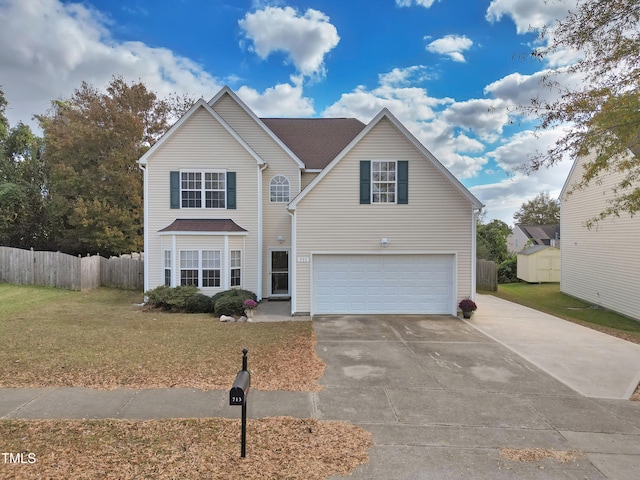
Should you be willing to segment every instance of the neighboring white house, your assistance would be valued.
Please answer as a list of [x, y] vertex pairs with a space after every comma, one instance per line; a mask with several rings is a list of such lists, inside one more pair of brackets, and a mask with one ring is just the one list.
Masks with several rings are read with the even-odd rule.
[[576, 189], [570, 194], [572, 188], [582, 177], [584, 164], [594, 158], [590, 156], [576, 159], [561, 193], [561, 220], [562, 238], [561, 261], [561, 291], [565, 293], [596, 305], [605, 307], [640, 321], [640, 216], [632, 217], [623, 212], [619, 217], [611, 217], [601, 221], [590, 230], [585, 225], [586, 221], [596, 216], [608, 205], [608, 201], [613, 198], [613, 188], [621, 179], [622, 173], [609, 173], [594, 180], [585, 189]]
[[517, 278], [530, 283], [560, 282], [561, 263], [560, 250], [554, 247], [542, 245], [536, 245], [527, 248], [517, 254]]
[[254, 291], [259, 298], [290, 297], [292, 314], [364, 313], [416, 313], [455, 314], [459, 299], [475, 296], [475, 224], [481, 203], [385, 108], [366, 125], [355, 119], [260, 119], [226, 86], [208, 102], [200, 100], [138, 161], [144, 173], [145, 290], [162, 285], [197, 285], [205, 295], [236, 287]]
[[507, 238], [507, 246], [509, 253], [513, 254], [520, 252], [526, 248], [539, 245], [552, 246], [560, 248], [560, 225], [524, 225], [516, 224], [512, 230], [511, 234]]

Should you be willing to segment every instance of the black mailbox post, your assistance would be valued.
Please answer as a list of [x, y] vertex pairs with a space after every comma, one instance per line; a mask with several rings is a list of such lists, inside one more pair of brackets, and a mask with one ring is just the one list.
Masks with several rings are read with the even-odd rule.
[[238, 373], [230, 391], [230, 406], [242, 406], [241, 436], [241, 457], [246, 458], [246, 426], [247, 398], [251, 381], [251, 375], [247, 368], [247, 355], [248, 351], [245, 347], [242, 351], [243, 352], [242, 369]]

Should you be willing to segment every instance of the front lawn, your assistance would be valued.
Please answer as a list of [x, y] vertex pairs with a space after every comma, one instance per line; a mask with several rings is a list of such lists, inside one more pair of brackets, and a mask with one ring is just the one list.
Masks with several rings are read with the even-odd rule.
[[136, 479], [140, 478], [179, 479], [323, 479], [333, 475], [344, 475], [368, 460], [367, 451], [372, 446], [371, 435], [362, 428], [340, 422], [321, 422], [316, 420], [275, 417], [248, 421], [247, 429], [247, 458], [240, 458], [240, 420], [209, 419], [154, 420], [150, 421], [106, 420], [78, 421], [52, 420], [0, 420], [1, 446], [8, 460], [0, 463], [0, 479]]
[[510, 301], [598, 330], [635, 343], [640, 343], [640, 322], [602, 308], [596, 308], [590, 304], [561, 293], [559, 284], [539, 284], [513, 283], [513, 284], [500, 284], [497, 292], [478, 292], [480, 293], [491, 294]]
[[141, 388], [186, 387], [205, 389], [229, 389], [241, 364], [243, 347], [249, 349], [248, 366], [252, 373], [252, 387], [263, 390], [318, 390], [317, 380], [322, 376], [324, 365], [314, 352], [315, 340], [311, 322], [241, 323], [222, 323], [207, 314], [172, 314], [144, 309], [133, 304], [142, 302], [142, 293], [105, 288], [79, 292], [48, 288], [0, 284], [0, 336], [3, 344], [0, 350], [0, 387], [74, 386], [107, 389], [120, 387]]

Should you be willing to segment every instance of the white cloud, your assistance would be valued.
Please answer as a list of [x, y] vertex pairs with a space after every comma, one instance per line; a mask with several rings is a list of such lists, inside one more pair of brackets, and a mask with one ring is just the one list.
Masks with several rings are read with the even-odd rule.
[[273, 52], [282, 51], [286, 53], [290, 62], [294, 64], [298, 72], [306, 76], [319, 75], [324, 75], [325, 71], [324, 58], [340, 41], [336, 27], [329, 22], [329, 17], [317, 10], [309, 9], [301, 16], [292, 7], [266, 7], [253, 13], [246, 14], [244, 18], [238, 22], [246, 37], [253, 42], [252, 50], [264, 60]]
[[503, 127], [510, 122], [508, 112], [503, 101], [499, 100], [485, 99], [472, 99], [467, 101], [457, 102], [448, 107], [442, 114], [442, 118], [449, 123], [469, 131], [473, 131], [482, 140], [488, 142], [493, 142], [497, 141], [503, 131]]
[[11, 0], [0, 2], [0, 64], [2, 68], [1, 84], [9, 104], [7, 115], [12, 125], [20, 120], [36, 127], [36, 123], [31, 119], [32, 115], [42, 113], [49, 107], [51, 100], [69, 96], [84, 80], [102, 89], [114, 75], [120, 75], [128, 81], [138, 81], [142, 79], [147, 87], [162, 96], [172, 93], [186, 93], [195, 97], [208, 96], [220, 88], [218, 81], [197, 64], [166, 49], [149, 47], [139, 42], [116, 42], [110, 37], [108, 20], [97, 11], [78, 3], [62, 3], [57, 0]]
[[575, 2], [542, 1], [522, 0], [493, 0], [486, 11], [486, 19], [491, 22], [500, 21], [503, 16], [508, 16], [515, 22], [518, 34], [523, 34], [528, 32], [532, 29], [539, 29], [553, 24], [556, 19], [564, 18], [567, 14], [570, 6], [575, 7]]
[[488, 220], [496, 218], [510, 225], [514, 225], [513, 214], [520, 208], [523, 203], [532, 199], [539, 193], [545, 191], [553, 198], [558, 198], [571, 167], [571, 162], [564, 162], [556, 166], [527, 175], [520, 173], [496, 183], [470, 187], [469, 189], [484, 205]]
[[237, 91], [238, 96], [260, 117], [305, 117], [313, 115], [315, 112], [312, 99], [303, 97], [301, 77], [292, 77], [292, 84], [280, 84], [267, 89], [261, 94], [254, 89], [246, 86], [240, 87]]
[[427, 45], [426, 49], [430, 52], [448, 56], [453, 60], [457, 62], [465, 62], [466, 60], [463, 55], [463, 52], [469, 49], [473, 46], [473, 41], [463, 35], [462, 36], [456, 35], [446, 35], [446, 36], [433, 41]]
[[567, 159], [550, 168], [543, 168], [527, 175], [518, 168], [536, 152], [544, 152], [550, 146], [565, 132], [560, 128], [552, 130], [545, 130], [537, 134], [530, 130], [522, 131], [512, 136], [502, 145], [486, 154], [487, 158], [495, 161], [496, 165], [505, 171], [511, 173], [510, 177], [499, 182], [469, 188], [486, 205], [487, 219], [497, 218], [513, 225], [513, 213], [517, 211], [524, 202], [529, 200], [542, 191], [548, 191], [551, 197], [558, 198], [561, 190], [568, 175], [572, 162]]
[[[471, 154], [481, 154], [485, 147], [480, 141], [458, 131], [458, 126], [444, 118], [442, 107], [450, 107], [456, 103], [453, 99], [430, 97], [425, 89], [407, 86], [403, 83], [407, 76], [403, 73], [421, 71], [410, 67], [406, 69], [397, 69], [379, 76], [380, 83], [377, 88], [370, 90], [363, 86], [359, 86], [351, 92], [343, 94], [339, 100], [324, 111], [323, 115], [329, 117], [355, 117], [367, 123], [383, 108], [387, 108], [448, 168], [459, 178], [468, 178], [477, 175], [488, 158], [475, 156]], [[393, 82], [402, 79], [399, 87]]]
[[427, 8], [431, 7], [435, 0], [396, 0], [396, 5], [402, 7], [409, 7], [413, 4]]
[[422, 65], [417, 65], [404, 68], [395, 68], [390, 72], [379, 75], [379, 81], [381, 85], [390, 86], [404, 86], [412, 84], [421, 83], [429, 79], [430, 75], [427, 71], [427, 67]]

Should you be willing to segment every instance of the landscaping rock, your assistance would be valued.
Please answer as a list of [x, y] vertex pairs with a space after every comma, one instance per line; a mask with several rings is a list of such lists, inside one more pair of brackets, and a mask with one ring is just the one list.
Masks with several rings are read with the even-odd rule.
[[235, 322], [236, 320], [234, 317], [226, 315], [221, 315], [220, 317], [220, 321], [223, 322]]

